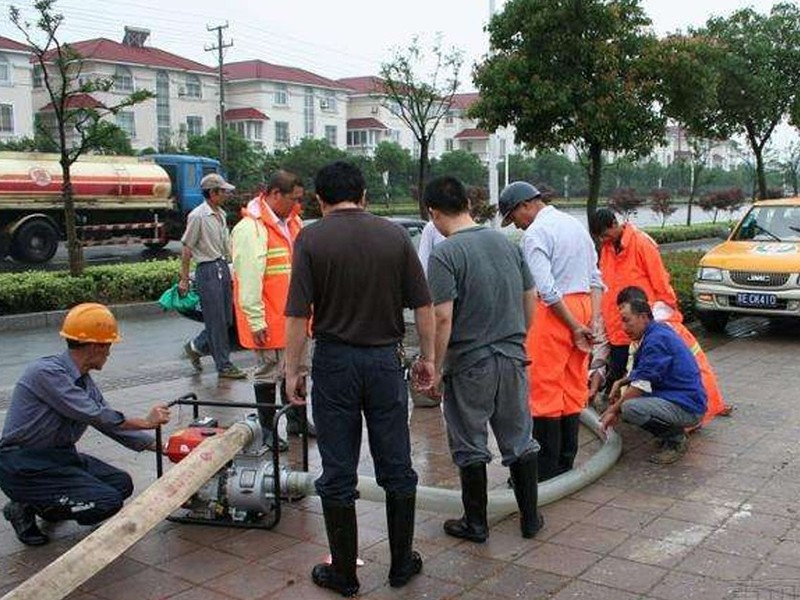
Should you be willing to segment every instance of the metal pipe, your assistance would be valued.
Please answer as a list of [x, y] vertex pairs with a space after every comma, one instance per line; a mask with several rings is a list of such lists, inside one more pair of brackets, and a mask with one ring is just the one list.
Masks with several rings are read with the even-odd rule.
[[205, 440], [198, 452], [192, 452], [127, 505], [116, 515], [53, 562], [4, 596], [1, 600], [60, 600], [113, 561], [144, 536], [154, 527], [177, 509], [239, 452], [254, 439], [258, 426], [245, 421], [234, 424], [222, 434]]

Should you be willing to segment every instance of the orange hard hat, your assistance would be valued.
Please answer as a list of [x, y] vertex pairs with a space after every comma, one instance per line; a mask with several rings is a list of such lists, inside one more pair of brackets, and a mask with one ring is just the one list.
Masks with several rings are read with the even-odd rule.
[[121, 341], [118, 331], [117, 321], [111, 311], [104, 305], [97, 303], [82, 303], [72, 308], [65, 317], [60, 333], [62, 337], [80, 342], [91, 343], [113, 343]]

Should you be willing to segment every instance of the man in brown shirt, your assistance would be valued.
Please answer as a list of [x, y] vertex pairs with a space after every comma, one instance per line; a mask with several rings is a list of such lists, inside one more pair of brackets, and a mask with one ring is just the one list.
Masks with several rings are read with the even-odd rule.
[[422, 559], [412, 548], [417, 476], [411, 465], [407, 390], [403, 375], [402, 341], [404, 332], [403, 307], [414, 308], [422, 355], [413, 366], [418, 385], [425, 388], [433, 382], [433, 312], [426, 280], [411, 239], [402, 227], [362, 210], [366, 181], [358, 168], [346, 162], [335, 162], [318, 171], [314, 185], [324, 218], [302, 230], [295, 243], [287, 309], [287, 358], [286, 387], [293, 403], [303, 404], [305, 391], [298, 371], [307, 322], [313, 310], [313, 333], [316, 343], [312, 365], [313, 395], [312, 407], [323, 471], [315, 485], [322, 504], [333, 564], [315, 566], [311, 576], [316, 584], [349, 596], [357, 594], [360, 585], [356, 576], [357, 532], [355, 504], [363, 411], [378, 484], [385, 489], [391, 563], [389, 578], [391, 587], [401, 587], [422, 569]]

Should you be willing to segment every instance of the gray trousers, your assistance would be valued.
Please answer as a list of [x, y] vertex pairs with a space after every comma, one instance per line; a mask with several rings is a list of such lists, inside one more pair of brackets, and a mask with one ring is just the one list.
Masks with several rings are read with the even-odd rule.
[[218, 372], [231, 367], [229, 335], [228, 330], [233, 322], [232, 293], [232, 282], [229, 268], [226, 261], [220, 260], [198, 264], [195, 273], [195, 285], [200, 298], [205, 328], [193, 341], [194, 348], [203, 355], [211, 354]]
[[489, 463], [493, 459], [488, 447], [488, 431], [487, 424], [491, 425], [501, 453], [503, 466], [508, 466], [526, 454], [539, 451], [539, 446], [532, 436], [532, 422], [528, 405], [528, 385], [526, 367], [522, 361], [495, 354], [484, 359], [464, 370], [445, 376], [443, 409], [447, 430], [449, 446], [454, 463], [460, 468], [477, 463]]
[[[663, 435], [657, 436], [667, 440], [678, 440], [684, 437], [684, 428], [698, 425], [703, 415], [689, 412], [673, 402], [654, 396], [633, 398], [623, 403], [621, 409], [622, 420], [641, 427], [645, 426], [652, 420], [659, 422], [665, 426]], [[649, 427], [644, 427], [649, 431]], [[671, 431], [666, 429], [671, 427]]]

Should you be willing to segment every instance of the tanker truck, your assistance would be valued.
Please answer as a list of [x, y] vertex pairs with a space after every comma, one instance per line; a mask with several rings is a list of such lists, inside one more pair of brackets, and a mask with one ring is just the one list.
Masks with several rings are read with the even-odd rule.
[[[186, 215], [203, 201], [199, 182], [204, 175], [220, 171], [220, 162], [208, 158], [186, 155], [155, 154], [139, 157], [84, 156], [72, 165], [71, 171], [78, 237], [84, 246], [130, 243], [142, 243], [149, 248], [161, 248], [171, 240], [179, 239], [184, 228]], [[61, 168], [58, 154], [18, 152], [0, 152], [0, 259], [9, 254], [17, 261], [25, 263], [41, 263], [49, 261], [57, 250], [59, 241], [65, 239], [64, 212]]]

